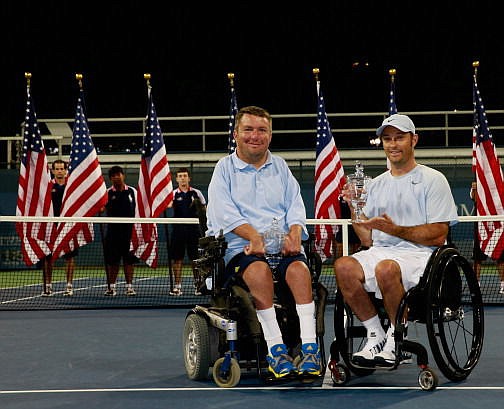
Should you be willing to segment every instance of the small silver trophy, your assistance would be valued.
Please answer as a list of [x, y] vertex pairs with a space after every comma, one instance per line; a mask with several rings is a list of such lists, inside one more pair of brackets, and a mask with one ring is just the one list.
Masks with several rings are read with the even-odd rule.
[[285, 233], [281, 230], [278, 218], [273, 218], [272, 223], [268, 230], [263, 233], [263, 237], [265, 248], [265, 257], [272, 270], [276, 268], [280, 262], [283, 256], [282, 251], [285, 235]]
[[372, 178], [364, 174], [364, 166], [358, 161], [356, 161], [355, 168], [355, 173], [347, 176], [347, 189], [349, 190], [350, 200], [352, 206], [354, 210], [354, 217], [352, 218], [352, 222], [362, 222], [363, 209], [367, 201], [368, 187], [369, 183], [372, 179]]

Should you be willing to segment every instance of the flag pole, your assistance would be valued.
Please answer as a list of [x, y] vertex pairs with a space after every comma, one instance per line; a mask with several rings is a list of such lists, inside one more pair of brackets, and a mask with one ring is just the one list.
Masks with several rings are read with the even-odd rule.
[[[474, 81], [477, 82], [477, 78], [479, 63], [480, 65], [479, 61], [473, 61], [472, 65], [474, 72]], [[474, 173], [474, 182], [478, 183], [477, 182], [477, 174], [476, 172], [472, 172]], [[477, 206], [477, 202], [475, 201], [474, 200], [474, 205]], [[474, 150], [474, 145], [473, 148]], [[474, 155], [474, 152], [473, 153]], [[477, 189], [477, 186], [476, 187]]]
[[[478, 209], [477, 211], [478, 202], [479, 198], [477, 192], [477, 173], [475, 170], [474, 173], [474, 191], [471, 185], [471, 192], [473, 201], [474, 211], [474, 215], [478, 216]], [[473, 229], [474, 241], [479, 240], [479, 229], [478, 222], [473, 223]], [[479, 61], [473, 61], [472, 65], [474, 72], [474, 81], [477, 81], [477, 76], [479, 64]], [[475, 149], [473, 145], [473, 150]], [[475, 153], [473, 151], [473, 156]], [[479, 242], [478, 245], [479, 247]]]
[[389, 74], [391, 77], [391, 83], [394, 83], [396, 72], [397, 72], [395, 68], [391, 68], [393, 69], [389, 69]]
[[319, 68], [313, 68], [312, 71], [316, 82], [317, 90], [317, 98], [319, 94], [319, 86], [320, 82], [319, 78], [320, 70]]
[[235, 74], [233, 73], [228, 73], [227, 76], [230, 83], [230, 87], [233, 88], [234, 88], [234, 80]]

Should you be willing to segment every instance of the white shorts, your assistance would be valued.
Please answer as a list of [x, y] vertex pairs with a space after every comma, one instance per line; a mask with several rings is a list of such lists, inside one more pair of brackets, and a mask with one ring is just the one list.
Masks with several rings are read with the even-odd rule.
[[352, 255], [361, 265], [363, 269], [365, 277], [364, 287], [366, 291], [375, 293], [376, 298], [382, 298], [380, 289], [378, 288], [375, 277], [375, 269], [378, 262], [385, 260], [392, 260], [398, 263], [400, 267], [403, 287], [406, 291], [418, 284], [419, 281], [425, 270], [428, 261], [432, 253], [430, 250], [424, 251], [397, 248], [393, 247], [372, 247], [367, 250], [360, 251]]

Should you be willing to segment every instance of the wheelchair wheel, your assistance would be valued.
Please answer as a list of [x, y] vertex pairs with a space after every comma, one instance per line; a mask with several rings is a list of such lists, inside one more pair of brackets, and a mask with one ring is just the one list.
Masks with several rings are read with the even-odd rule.
[[203, 380], [208, 378], [208, 374], [210, 361], [210, 341], [208, 324], [204, 317], [197, 314], [192, 314], [187, 316], [184, 326], [183, 337], [183, 346], [184, 362], [187, 375], [191, 380]]
[[225, 358], [221, 356], [215, 363], [213, 367], [213, 378], [216, 384], [220, 387], [224, 387], [231, 388], [235, 386], [239, 383], [241, 376], [241, 370], [239, 364], [235, 358], [231, 358], [229, 370], [226, 373], [222, 373], [221, 368]]
[[459, 254], [455, 248], [441, 248], [435, 258], [430, 272], [432, 276], [427, 294], [427, 309], [426, 324], [429, 343], [434, 358], [441, 372], [451, 381], [460, 381], [466, 379], [478, 362], [483, 347], [484, 321], [482, 299], [478, 282], [475, 273], [467, 260]]
[[[352, 357], [353, 353], [360, 351], [365, 345], [367, 338], [367, 332], [364, 326], [355, 318], [353, 313], [349, 306], [344, 302], [339, 291], [336, 297], [334, 320], [335, 340], [331, 349], [331, 359], [339, 353], [347, 368], [354, 374], [361, 377], [370, 375], [376, 371], [371, 368], [365, 368], [355, 365], [352, 361]], [[334, 344], [338, 352], [334, 354]]]

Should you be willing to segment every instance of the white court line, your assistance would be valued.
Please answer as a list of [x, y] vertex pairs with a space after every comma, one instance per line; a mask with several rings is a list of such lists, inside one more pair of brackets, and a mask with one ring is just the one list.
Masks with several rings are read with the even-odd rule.
[[[232, 388], [210, 387], [199, 387], [195, 388], [191, 387], [151, 388], [114, 388], [92, 389], [65, 389], [43, 390], [14, 390], [0, 391], [0, 395], [13, 394], [32, 394], [55, 393], [85, 393], [108, 392], [166, 392], [170, 391], [174, 392], [179, 391], [183, 392], [192, 391], [202, 391], [206, 392], [215, 391], [254, 391], [258, 390], [262, 391], [275, 390], [320, 390], [322, 387], [310, 387], [306, 386], [290, 387], [285, 386], [283, 387], [236, 387]], [[397, 390], [416, 390], [420, 392], [425, 393], [420, 387], [416, 386], [394, 387], [376, 386], [378, 387], [340, 386], [336, 386], [331, 389], [334, 391], [343, 390], [347, 391], [368, 390], [374, 390], [379, 391], [388, 390], [392, 391]], [[470, 391], [479, 390], [499, 391], [504, 390], [504, 386], [481, 386], [477, 387], [459, 386], [438, 386], [435, 390], [466, 390]]]
[[[21, 298], [13, 299], [0, 302], [0, 304], [9, 304], [18, 302], [23, 301], [33, 300], [38, 298], [42, 298], [42, 294], [36, 294], [38, 295], [29, 296]], [[103, 288], [107, 286], [106, 282], [105, 284], [98, 284], [90, 286], [80, 287], [76, 287], [74, 284], [74, 293], [85, 291], [96, 288]], [[151, 277], [143, 277], [145, 278], [134, 279], [134, 283], [152, 279]], [[12, 287], [9, 289], [14, 289], [26, 287], [40, 286], [42, 284], [32, 284], [28, 286]], [[64, 293], [64, 290], [59, 291], [54, 291], [52, 296], [48, 298], [51, 298]], [[94, 280], [94, 277], [85, 277], [74, 280], [74, 282], [81, 280]], [[122, 285], [126, 283], [125, 281], [117, 281], [116, 285]]]

